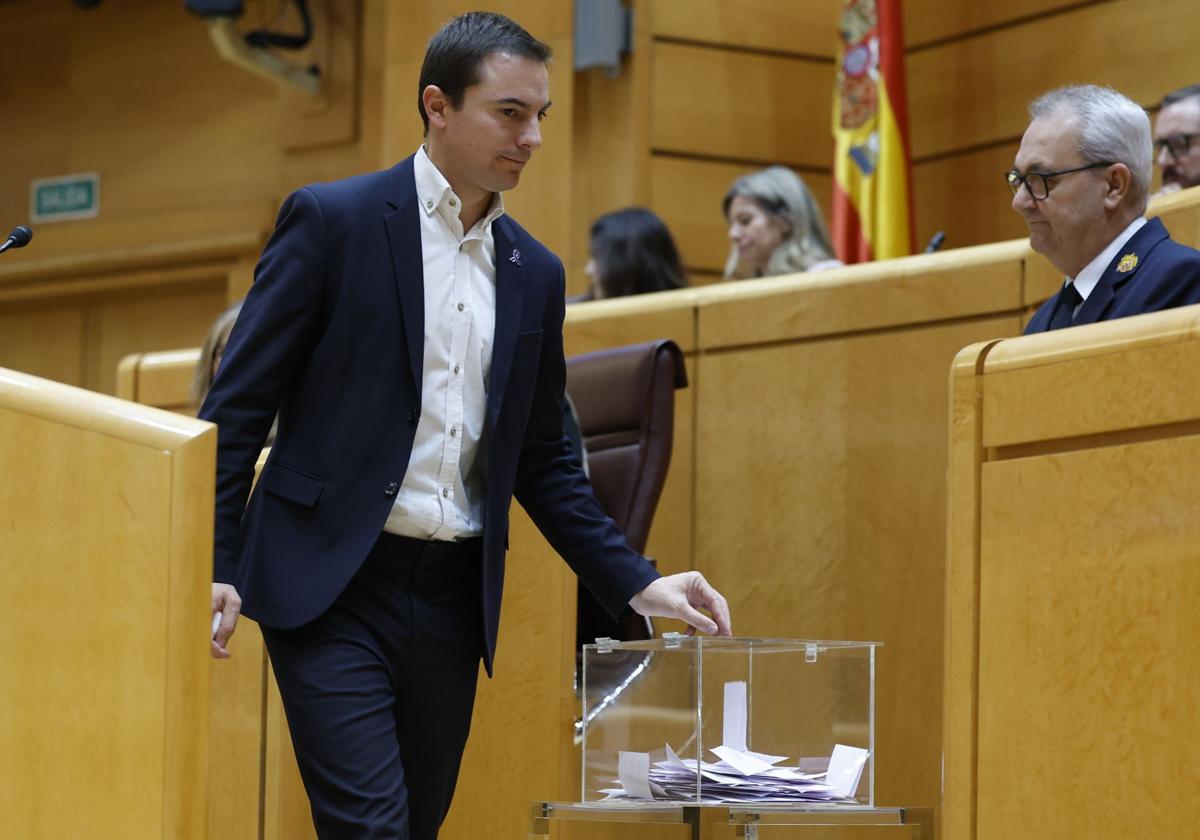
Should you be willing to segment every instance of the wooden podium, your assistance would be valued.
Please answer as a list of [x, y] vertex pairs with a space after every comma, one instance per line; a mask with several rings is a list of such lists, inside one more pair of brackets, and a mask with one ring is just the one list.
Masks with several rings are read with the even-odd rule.
[[1018, 339], [972, 345], [958, 354], [952, 374], [945, 690], [943, 838], [1192, 837], [1200, 820], [1200, 800], [1195, 795], [1200, 679], [1200, 434], [1200, 305]]
[[0, 834], [25, 840], [54, 840], [71, 837], [202, 838], [206, 832], [210, 600], [215, 432], [210, 424], [0, 368], [0, 798]]

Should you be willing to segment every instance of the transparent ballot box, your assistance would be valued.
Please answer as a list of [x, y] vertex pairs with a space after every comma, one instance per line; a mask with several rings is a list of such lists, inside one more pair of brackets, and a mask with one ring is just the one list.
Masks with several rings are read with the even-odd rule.
[[875, 642], [723, 638], [667, 634], [662, 638], [628, 643], [602, 639], [584, 647], [582, 674], [582, 801], [644, 806], [652, 802], [751, 804], [791, 803], [804, 807], [874, 807], [874, 682]]

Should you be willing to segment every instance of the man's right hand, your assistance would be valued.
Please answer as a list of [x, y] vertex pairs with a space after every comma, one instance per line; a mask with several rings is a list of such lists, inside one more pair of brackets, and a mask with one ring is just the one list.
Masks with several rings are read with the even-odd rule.
[[219, 612], [222, 616], [216, 632], [212, 639], [210, 651], [213, 658], [220, 659], [228, 659], [232, 654], [225, 648], [234, 632], [241, 608], [241, 599], [234, 586], [223, 583], [212, 583], [212, 612], [214, 616]]

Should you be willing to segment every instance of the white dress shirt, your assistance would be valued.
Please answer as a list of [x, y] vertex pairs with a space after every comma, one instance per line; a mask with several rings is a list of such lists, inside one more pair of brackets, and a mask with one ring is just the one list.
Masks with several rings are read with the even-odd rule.
[[[1146, 224], [1146, 218], [1140, 217], [1132, 222], [1103, 250], [1077, 274], [1075, 278], [1067, 278], [1067, 282], [1073, 283], [1076, 290], [1085, 302], [1094, 289], [1108, 266], [1116, 255], [1142, 226]], [[1075, 307], [1075, 314], [1083, 307], [1083, 302]]]
[[414, 158], [414, 176], [420, 211], [425, 323], [421, 412], [406, 473], [383, 530], [418, 539], [446, 541], [481, 535], [486, 466], [483, 436], [495, 317], [495, 248], [490, 224], [504, 212], [501, 196], [495, 193], [490, 210], [464, 235], [460, 218], [461, 201], [421, 146]]

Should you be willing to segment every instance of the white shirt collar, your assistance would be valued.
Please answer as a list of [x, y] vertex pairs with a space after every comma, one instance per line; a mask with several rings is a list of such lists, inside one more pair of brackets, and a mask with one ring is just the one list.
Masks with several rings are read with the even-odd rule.
[[[460, 217], [461, 201], [445, 177], [430, 159], [423, 144], [414, 155], [414, 175], [416, 191], [423, 210], [427, 216], [440, 212], [456, 219]], [[502, 194], [495, 192], [489, 210], [476, 225], [482, 227], [488, 226], [504, 213]]]
[[1082, 298], [1086, 300], [1097, 284], [1114, 257], [1146, 222], [1146, 218], [1140, 217], [1132, 222], [1110, 242], [1108, 246], [1103, 250], [1077, 274], [1075, 278], [1068, 278], [1068, 282], [1072, 282]]

